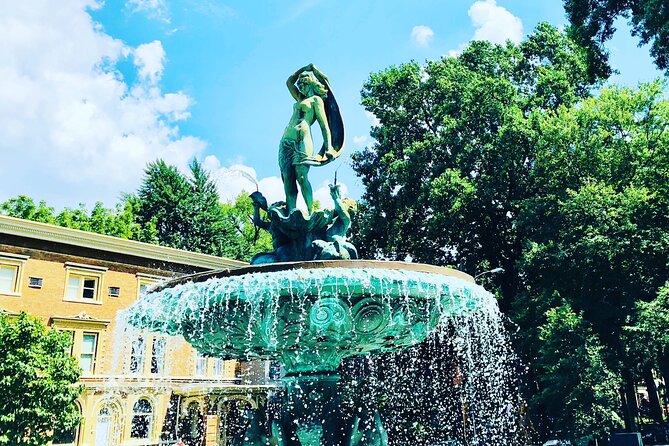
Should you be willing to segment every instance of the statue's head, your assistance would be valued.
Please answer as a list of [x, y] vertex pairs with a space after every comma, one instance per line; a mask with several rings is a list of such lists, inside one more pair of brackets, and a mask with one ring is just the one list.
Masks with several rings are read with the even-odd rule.
[[302, 72], [298, 78], [297, 83], [297, 87], [302, 94], [306, 96], [317, 95], [324, 99], [326, 98], [327, 94], [327, 89], [312, 73]]

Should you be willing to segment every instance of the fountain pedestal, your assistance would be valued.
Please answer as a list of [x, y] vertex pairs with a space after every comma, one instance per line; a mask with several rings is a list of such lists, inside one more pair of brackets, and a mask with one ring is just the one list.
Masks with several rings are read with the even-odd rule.
[[257, 411], [245, 435], [234, 442], [234, 446], [385, 446], [387, 441], [378, 411], [347, 407], [336, 370], [343, 358], [377, 352], [388, 352], [420, 343], [435, 329], [443, 318], [476, 310], [493, 298], [468, 276], [450, 269], [417, 264], [364, 261], [319, 261], [263, 265], [197, 275], [175, 280], [163, 288], [154, 290], [129, 310], [128, 321], [138, 327], [165, 333], [181, 335], [203, 354], [226, 359], [277, 360], [283, 364], [287, 372], [280, 413], [271, 415], [269, 421], [264, 409]]
[[267, 420], [265, 410], [257, 411], [246, 433], [235, 441], [234, 445], [255, 446], [275, 445], [280, 446], [387, 446], [387, 435], [381, 421], [379, 412], [360, 409], [347, 410], [339, 381], [340, 377], [334, 372], [287, 376], [283, 378], [284, 390], [280, 411], [276, 419]]

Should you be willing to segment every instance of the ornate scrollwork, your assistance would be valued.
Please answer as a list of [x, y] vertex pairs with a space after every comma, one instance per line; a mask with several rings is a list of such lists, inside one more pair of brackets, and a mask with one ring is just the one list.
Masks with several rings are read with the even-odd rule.
[[313, 304], [310, 313], [310, 323], [317, 328], [322, 329], [332, 325], [330, 324], [340, 325], [346, 321], [348, 313], [348, 308], [344, 302], [340, 299], [331, 297], [320, 299]]

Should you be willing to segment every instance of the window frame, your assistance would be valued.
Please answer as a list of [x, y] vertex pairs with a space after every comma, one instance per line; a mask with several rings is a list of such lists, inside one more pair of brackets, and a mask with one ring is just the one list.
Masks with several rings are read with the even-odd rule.
[[[68, 302], [84, 303], [102, 305], [102, 291], [104, 288], [104, 278], [107, 268], [73, 263], [68, 261], [65, 265], [66, 271], [63, 301]], [[73, 297], [68, 295], [70, 287], [70, 278], [81, 278], [81, 282], [78, 288], [77, 297]], [[83, 297], [83, 293], [86, 288], [85, 280], [95, 280], [94, 294], [92, 298]]]
[[[164, 375], [166, 372], [167, 348], [167, 337], [165, 336], [154, 334], [151, 338], [151, 349], [149, 359], [149, 375]], [[162, 344], [161, 348], [157, 348], [159, 344]]]
[[22, 255], [2, 252], [0, 252], [0, 267], [8, 267], [15, 270], [11, 288], [11, 290], [7, 292], [0, 290], [0, 296], [7, 296], [20, 297], [22, 293], [23, 277], [24, 267], [26, 262], [29, 258], [29, 256]]
[[[98, 332], [84, 331], [81, 334], [81, 344], [78, 353], [78, 358], [79, 365], [82, 369], [82, 376], [93, 376], [95, 373], [95, 369], [96, 369], [100, 335]], [[84, 352], [84, 340], [88, 336], [94, 336], [93, 352]], [[91, 356], [90, 365], [91, 363], [90, 370], [85, 370], [82, 366], [82, 359], [84, 355]]]
[[52, 316], [49, 321], [50, 327], [60, 332], [67, 332], [71, 333], [72, 339], [72, 345], [69, 352], [76, 360], [80, 366], [84, 335], [88, 334], [96, 336], [95, 351], [93, 355], [93, 370], [90, 372], [82, 372], [82, 378], [89, 378], [95, 376], [100, 373], [99, 366], [102, 358], [101, 354], [104, 353], [107, 329], [111, 321], [95, 319], [83, 312], [78, 315], [72, 317]]
[[165, 279], [165, 277], [139, 273], [136, 273], [137, 281], [137, 291], [136, 295], [137, 299], [141, 298], [141, 290], [142, 286], [146, 286], [150, 288], [153, 285]]
[[[155, 404], [150, 398], [144, 396], [139, 398], [133, 403], [130, 424], [130, 440], [146, 440], [152, 438], [154, 426]], [[141, 418], [147, 418], [146, 436], [134, 436], [133, 434], [135, 430], [134, 428], [136, 419]], [[140, 401], [145, 401], [149, 404], [150, 412], [140, 412], [137, 408]]]

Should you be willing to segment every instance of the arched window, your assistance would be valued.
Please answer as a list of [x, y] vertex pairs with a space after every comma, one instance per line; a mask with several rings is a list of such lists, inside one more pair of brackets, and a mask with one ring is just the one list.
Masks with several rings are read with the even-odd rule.
[[133, 405], [133, 413], [131, 429], [131, 438], [149, 438], [152, 424], [153, 410], [152, 406], [149, 400], [145, 399], [140, 399]]

